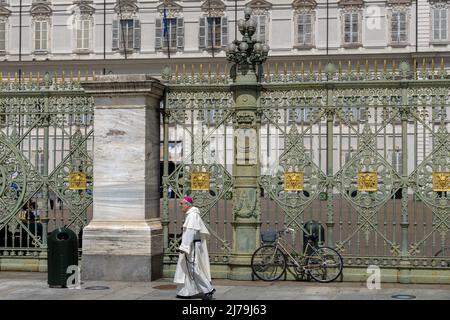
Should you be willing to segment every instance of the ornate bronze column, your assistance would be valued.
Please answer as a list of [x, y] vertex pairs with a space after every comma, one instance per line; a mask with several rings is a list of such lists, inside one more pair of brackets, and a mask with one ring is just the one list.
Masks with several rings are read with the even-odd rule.
[[233, 244], [232, 255], [230, 259], [230, 279], [251, 280], [250, 259], [258, 244], [260, 221], [260, 215], [259, 202], [260, 194], [257, 180], [259, 175], [260, 164], [259, 153], [260, 149], [259, 142], [259, 134], [260, 122], [258, 114], [258, 101], [260, 94], [259, 78], [262, 73], [262, 64], [267, 58], [269, 48], [266, 44], [262, 44], [258, 39], [251, 39], [256, 30], [257, 22], [251, 18], [252, 10], [248, 7], [244, 9], [245, 19], [238, 22], [239, 30], [243, 37], [241, 41], [235, 40], [227, 47], [227, 60], [233, 63], [230, 74], [234, 81], [232, 86], [236, 108], [233, 124], [234, 132], [234, 152], [233, 175], [234, 179], [233, 202]]

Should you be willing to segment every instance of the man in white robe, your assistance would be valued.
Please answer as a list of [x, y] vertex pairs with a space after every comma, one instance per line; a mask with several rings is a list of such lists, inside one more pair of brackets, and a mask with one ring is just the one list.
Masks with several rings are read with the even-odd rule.
[[211, 283], [210, 266], [206, 240], [209, 232], [201, 218], [199, 209], [193, 206], [193, 201], [191, 197], [185, 197], [180, 202], [181, 210], [187, 215], [183, 227], [182, 243], [179, 248], [180, 252], [174, 278], [174, 282], [179, 284], [178, 289], [177, 298], [191, 298], [199, 294], [203, 294], [203, 300], [211, 300], [215, 290]]

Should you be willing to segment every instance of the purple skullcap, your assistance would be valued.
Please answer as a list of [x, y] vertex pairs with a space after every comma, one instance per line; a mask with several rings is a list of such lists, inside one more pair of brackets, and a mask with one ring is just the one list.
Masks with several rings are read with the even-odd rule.
[[187, 196], [186, 196], [183, 198], [183, 202], [184, 201], [190, 204], [191, 206], [193, 203], [193, 199], [191, 197]]

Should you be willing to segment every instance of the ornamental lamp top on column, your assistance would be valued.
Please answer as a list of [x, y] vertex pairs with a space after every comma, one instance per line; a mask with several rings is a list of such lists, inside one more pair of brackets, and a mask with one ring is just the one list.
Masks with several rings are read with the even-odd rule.
[[258, 67], [258, 81], [262, 74], [262, 65], [266, 60], [270, 49], [268, 45], [262, 43], [260, 37], [256, 36], [253, 40], [252, 37], [256, 31], [257, 23], [255, 19], [251, 17], [252, 11], [251, 7], [245, 7], [244, 12], [245, 20], [241, 19], [238, 22], [238, 28], [243, 37], [241, 41], [236, 39], [227, 46], [226, 52], [227, 60], [233, 63], [233, 65], [230, 71], [230, 76], [235, 80], [238, 73], [245, 75], [249, 73], [255, 74]]

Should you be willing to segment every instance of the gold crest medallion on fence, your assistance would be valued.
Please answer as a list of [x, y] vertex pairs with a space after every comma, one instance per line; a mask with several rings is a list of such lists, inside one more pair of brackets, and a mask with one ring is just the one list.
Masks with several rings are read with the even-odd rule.
[[82, 172], [74, 172], [69, 174], [69, 189], [72, 190], [85, 190], [86, 188], [87, 182], [86, 173]]
[[450, 172], [432, 172], [432, 177], [433, 191], [438, 192], [450, 191]]
[[194, 191], [208, 191], [210, 186], [210, 174], [206, 172], [192, 172], [191, 175], [191, 190]]
[[284, 190], [287, 191], [302, 191], [304, 187], [304, 173], [302, 172], [285, 172], [284, 175]]
[[377, 172], [359, 172], [358, 175], [357, 187], [358, 191], [363, 191], [370, 192], [377, 191], [378, 189], [378, 181]]

